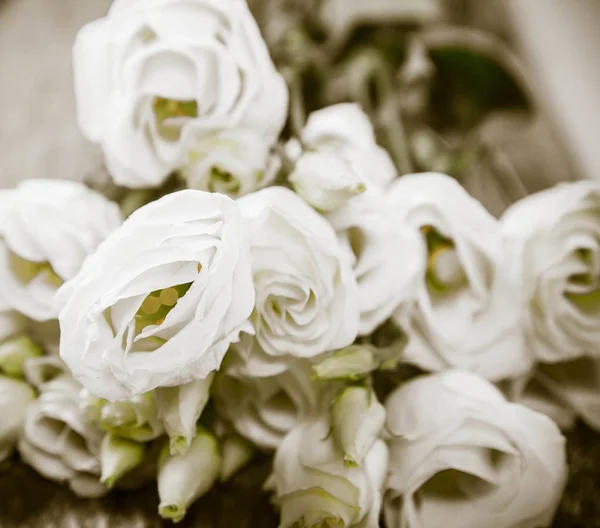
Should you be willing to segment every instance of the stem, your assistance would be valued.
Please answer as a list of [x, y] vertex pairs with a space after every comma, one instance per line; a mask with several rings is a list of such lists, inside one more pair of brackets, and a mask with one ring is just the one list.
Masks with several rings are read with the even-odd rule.
[[289, 72], [286, 76], [290, 93], [290, 123], [293, 135], [299, 138], [306, 122], [306, 112], [303, 99], [302, 78], [301, 73], [295, 72]]
[[380, 111], [381, 121], [388, 137], [388, 147], [391, 155], [394, 160], [401, 175], [414, 172], [409, 143], [402, 117], [400, 102], [397, 95], [392, 95], [382, 106]]

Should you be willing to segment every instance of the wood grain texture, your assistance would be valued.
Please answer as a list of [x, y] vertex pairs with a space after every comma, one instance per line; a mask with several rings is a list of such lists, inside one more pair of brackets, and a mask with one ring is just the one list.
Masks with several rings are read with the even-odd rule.
[[54, 178], [78, 180], [91, 173], [103, 170], [102, 156], [98, 148], [86, 141], [78, 131], [75, 120], [75, 107], [72, 81], [71, 48], [77, 30], [87, 22], [105, 14], [111, 0], [4, 0], [0, 5], [0, 187], [9, 187], [26, 178]]

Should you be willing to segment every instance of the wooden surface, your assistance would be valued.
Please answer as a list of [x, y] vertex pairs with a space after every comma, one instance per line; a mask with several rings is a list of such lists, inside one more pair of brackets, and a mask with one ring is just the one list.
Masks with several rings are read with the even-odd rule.
[[[153, 528], [175, 526], [170, 522], [161, 520], [156, 514], [158, 501], [155, 484], [151, 484], [138, 491], [114, 491], [101, 499], [81, 500], [76, 497], [65, 487], [44, 479], [27, 467], [15, 460], [8, 469], [0, 473], [0, 528]], [[177, 526], [183, 528], [277, 528], [277, 518], [270, 506], [266, 495], [262, 494], [260, 487], [268, 473], [268, 460], [258, 462], [234, 478], [230, 485], [218, 487], [192, 507], [187, 517]], [[554, 523], [553, 528], [589, 528], [600, 527], [600, 440], [599, 435], [580, 424], [568, 437], [570, 472], [569, 483]]]
[[111, 0], [0, 0], [0, 187], [8, 187], [25, 178], [56, 178], [81, 180], [85, 175], [102, 170], [102, 157], [100, 151], [81, 137], [75, 123], [75, 108], [72, 84], [71, 49], [75, 34], [82, 25], [106, 13]]

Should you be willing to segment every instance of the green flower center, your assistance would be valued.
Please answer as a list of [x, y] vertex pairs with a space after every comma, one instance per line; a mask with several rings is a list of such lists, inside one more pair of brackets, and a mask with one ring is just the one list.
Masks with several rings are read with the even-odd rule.
[[178, 100], [159, 97], [154, 97], [152, 104], [158, 131], [162, 138], [169, 141], [175, 141], [179, 140], [181, 131], [181, 118], [193, 118], [198, 117], [198, 106], [196, 100]]
[[459, 288], [469, 283], [461, 264], [453, 241], [440, 233], [433, 226], [427, 225], [420, 228], [426, 243], [428, 256], [425, 276], [428, 287], [433, 293], [442, 294]]
[[38, 262], [31, 261], [24, 259], [12, 251], [9, 254], [9, 263], [13, 272], [20, 282], [24, 284], [28, 284], [38, 276], [42, 276], [45, 282], [57, 288], [63, 284], [62, 278], [57, 275], [48, 261]]
[[[160, 325], [163, 323], [168, 314], [191, 287], [191, 282], [151, 292], [143, 301], [135, 316], [136, 326], [136, 335], [139, 335], [147, 326]], [[199, 265], [199, 270], [201, 269], [201, 265]]]
[[594, 255], [591, 249], [587, 248], [580, 248], [575, 251], [574, 256], [588, 266], [588, 271], [584, 273], [573, 274], [568, 279], [567, 287], [564, 296], [582, 311], [588, 313], [597, 313], [600, 309], [600, 291], [599, 278], [594, 269]]
[[220, 192], [228, 194], [234, 194], [238, 192], [240, 188], [240, 182], [228, 171], [226, 171], [217, 166], [213, 166], [210, 172], [209, 187], [209, 191], [214, 192]]

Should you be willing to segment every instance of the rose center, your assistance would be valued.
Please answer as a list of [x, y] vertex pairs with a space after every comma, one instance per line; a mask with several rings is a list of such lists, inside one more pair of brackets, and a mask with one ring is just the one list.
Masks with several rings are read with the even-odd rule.
[[579, 248], [574, 253], [575, 258], [588, 267], [587, 271], [569, 276], [565, 290], [565, 297], [569, 300], [585, 313], [594, 313], [600, 311], [600, 291], [596, 257], [593, 251], [589, 248]]
[[[322, 511], [315, 511], [310, 515], [304, 517], [295, 523], [291, 528], [342, 528], [345, 526], [345, 522], [340, 518], [332, 516], [326, 512]], [[324, 518], [313, 519], [310, 517], [320, 517], [323, 515], [327, 516]]]
[[214, 192], [223, 192], [227, 194], [234, 194], [238, 192], [240, 187], [239, 181], [228, 171], [224, 170], [217, 166], [213, 166], [210, 171], [209, 186], [209, 191]]
[[28, 284], [39, 277], [44, 282], [56, 288], [60, 287], [63, 283], [62, 278], [57, 275], [48, 261], [38, 262], [31, 261], [24, 259], [15, 253], [10, 251], [9, 258], [10, 265], [14, 274], [21, 283]]
[[154, 114], [156, 121], [157, 130], [162, 138], [169, 141], [179, 141], [182, 124], [189, 119], [198, 117], [198, 106], [196, 100], [178, 100], [159, 97], [154, 97], [152, 104]]
[[440, 294], [457, 289], [467, 284], [468, 280], [465, 274], [453, 241], [439, 233], [434, 227], [427, 225], [421, 228], [427, 247], [427, 262], [425, 276], [428, 287], [432, 292]]
[[183, 284], [151, 292], [143, 301], [135, 316], [136, 326], [136, 335], [138, 335], [148, 326], [158, 326], [162, 324], [169, 313], [187, 292], [193, 283], [189, 283]]

